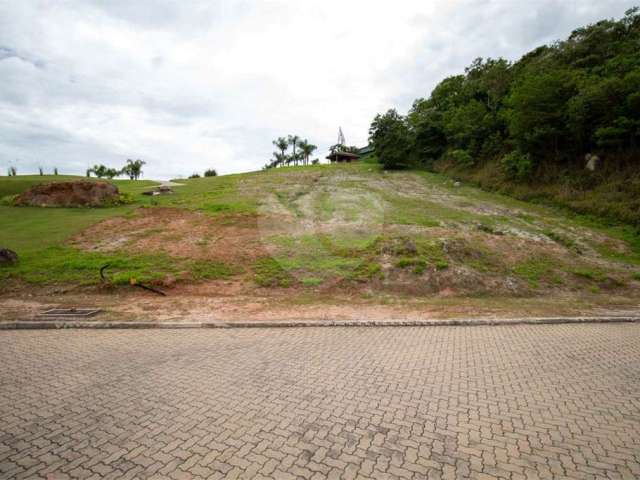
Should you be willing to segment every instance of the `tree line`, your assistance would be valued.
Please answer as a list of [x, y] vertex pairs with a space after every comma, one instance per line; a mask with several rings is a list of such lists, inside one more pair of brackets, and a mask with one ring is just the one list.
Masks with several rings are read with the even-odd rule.
[[375, 117], [370, 128], [370, 140], [380, 161], [386, 168], [431, 167], [437, 162], [444, 162], [462, 169], [476, 168], [488, 161], [498, 161], [504, 175], [515, 180], [534, 180], [549, 166], [564, 168], [584, 167], [585, 156], [593, 154], [610, 165], [638, 165], [640, 160], [640, 13], [637, 7], [627, 11], [621, 20], [604, 20], [573, 31], [568, 39], [534, 49], [515, 63], [502, 59], [476, 59], [462, 74], [449, 77], [438, 84], [428, 98], [416, 99], [406, 116], [392, 109]]
[[143, 175], [142, 166], [146, 164], [144, 160], [136, 159], [138, 160], [127, 159], [127, 163], [120, 169], [111, 168], [101, 164], [100, 165], [96, 165], [86, 170], [86, 176], [89, 177], [94, 174], [98, 178], [107, 178], [112, 179], [116, 177], [124, 175], [128, 176], [130, 180], [137, 180]]
[[[288, 135], [288, 137], [279, 137], [271, 143], [279, 150], [273, 153], [273, 156], [263, 168], [267, 169], [291, 165], [292, 164], [296, 166], [300, 163], [303, 165], [316, 164], [319, 162], [316, 158], [311, 162], [310, 157], [317, 148], [317, 146], [310, 143], [306, 139], [302, 139], [296, 135]], [[290, 154], [288, 151], [290, 146], [292, 150]]]
[[[214, 169], [208, 169], [204, 171], [203, 176], [206, 177], [214, 177], [218, 176], [217, 171]], [[188, 177], [190, 179], [201, 178], [200, 174], [198, 173], [194, 173]]]

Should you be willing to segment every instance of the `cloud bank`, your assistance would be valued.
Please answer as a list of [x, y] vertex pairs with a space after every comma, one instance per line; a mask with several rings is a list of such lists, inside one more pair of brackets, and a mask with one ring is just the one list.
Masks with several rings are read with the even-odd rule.
[[604, 18], [619, 17], [635, 2], [622, 0], [450, 1], [405, 0], [390, 2], [319, 0], [294, 1], [244, 0], [230, 1], [100, 0], [0, 0], [0, 169], [15, 165], [20, 173], [36, 172], [38, 167], [81, 175], [92, 164], [122, 165], [127, 158], [146, 159], [146, 178], [169, 179], [214, 167], [221, 173], [255, 170], [265, 164], [274, 149], [270, 140], [294, 132], [319, 146], [318, 157], [323, 158], [328, 146], [336, 142], [338, 126], [342, 126], [349, 144], [365, 145], [372, 116], [393, 107], [405, 112], [416, 97], [426, 96], [443, 77], [461, 72], [475, 57], [503, 57], [514, 60], [534, 47], [565, 37], [575, 28]]

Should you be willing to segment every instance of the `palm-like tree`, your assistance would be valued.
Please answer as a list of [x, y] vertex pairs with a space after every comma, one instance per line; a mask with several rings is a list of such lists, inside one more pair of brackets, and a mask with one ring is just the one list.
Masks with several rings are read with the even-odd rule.
[[288, 141], [291, 146], [292, 146], [293, 152], [293, 159], [295, 163], [296, 167], [298, 163], [298, 158], [296, 154], [296, 147], [301, 138], [296, 135], [289, 135], [288, 137]]
[[286, 137], [278, 137], [277, 139], [272, 142], [280, 151], [280, 154], [284, 157], [286, 154], [286, 150], [288, 149], [289, 143]]
[[142, 174], [142, 166], [147, 163], [139, 159], [135, 160], [135, 161], [131, 159], [127, 159], [127, 163], [123, 169], [122, 168], [122, 173], [128, 175], [131, 180], [137, 180]]
[[273, 165], [276, 167], [280, 165], [284, 166], [287, 160], [288, 156], [283, 152], [274, 152], [274, 156], [275, 160], [273, 161]]
[[318, 147], [309, 143], [307, 139], [299, 141], [299, 145], [301, 152], [304, 166], [309, 164], [309, 158]]

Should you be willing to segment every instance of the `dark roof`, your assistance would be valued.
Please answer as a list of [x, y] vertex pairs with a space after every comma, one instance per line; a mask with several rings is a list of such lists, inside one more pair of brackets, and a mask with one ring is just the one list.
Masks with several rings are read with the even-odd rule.
[[370, 144], [366, 146], [359, 149], [358, 148], [358, 152], [360, 155], [364, 155], [370, 153], [374, 151], [374, 149], [373, 145]]
[[354, 153], [338, 151], [330, 154], [325, 158], [329, 159], [342, 157], [343, 158], [359, 158], [359, 155]]

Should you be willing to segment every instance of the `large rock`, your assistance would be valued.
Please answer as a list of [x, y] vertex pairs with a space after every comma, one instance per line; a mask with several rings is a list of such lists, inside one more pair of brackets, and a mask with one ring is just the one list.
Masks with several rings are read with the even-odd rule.
[[599, 167], [600, 163], [600, 159], [597, 155], [587, 154], [586, 153], [585, 160], [586, 162], [585, 167], [587, 170], [594, 171]]
[[26, 206], [63, 207], [97, 207], [118, 201], [119, 197], [119, 193], [118, 188], [114, 185], [106, 182], [94, 181], [74, 181], [70, 182], [58, 182], [36, 185], [19, 195], [15, 200], [15, 205]]
[[16, 264], [18, 261], [18, 257], [17, 253], [9, 249], [4, 248], [0, 248], [0, 266], [8, 266]]

